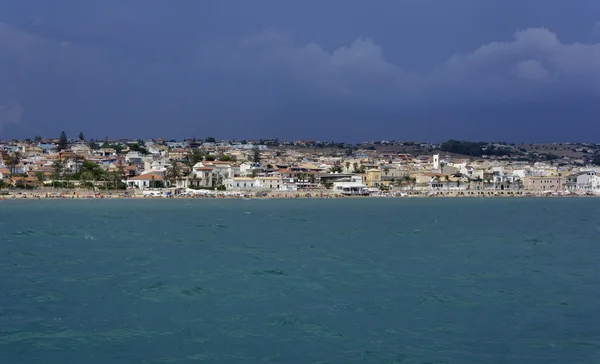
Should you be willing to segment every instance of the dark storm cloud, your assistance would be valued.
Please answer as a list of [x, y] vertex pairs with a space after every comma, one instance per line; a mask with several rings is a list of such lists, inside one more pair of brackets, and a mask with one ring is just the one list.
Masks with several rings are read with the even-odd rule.
[[[236, 1], [214, 2], [115, 1], [97, 2], [83, 6], [81, 2], [58, 0], [48, 7], [47, 2], [32, 0], [18, 2], [0, 1], [0, 136], [56, 135], [62, 128], [74, 134], [82, 129], [92, 136], [215, 136], [242, 138], [268, 137], [360, 140], [364, 138], [437, 140], [464, 136], [472, 139], [553, 140], [562, 138], [589, 139], [598, 131], [596, 97], [600, 95], [600, 40], [596, 19], [589, 18], [592, 10], [600, 10], [600, 4], [585, 0], [575, 5], [531, 6], [545, 4], [536, 0], [529, 3], [460, 0], [449, 6], [432, 7], [431, 1], [400, 3], [382, 0], [364, 8], [364, 2], [307, 2], [285, 6], [273, 1], [242, 2]], [[486, 10], [492, 2], [498, 4], [495, 14]], [[574, 20], [557, 17], [567, 11]], [[577, 126], [565, 133], [567, 125]]]

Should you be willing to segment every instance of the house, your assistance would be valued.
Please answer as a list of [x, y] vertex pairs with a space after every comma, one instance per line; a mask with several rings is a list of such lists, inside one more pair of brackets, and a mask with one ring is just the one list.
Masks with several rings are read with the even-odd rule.
[[165, 181], [163, 176], [158, 174], [148, 173], [137, 176], [129, 178], [125, 181], [122, 181], [130, 188], [144, 189], [161, 187], [163, 186], [170, 187], [170, 181]]
[[483, 170], [479, 169], [477, 169], [474, 167], [470, 165], [465, 165], [461, 167], [460, 167], [458, 172], [462, 174], [463, 175], [467, 176], [472, 180], [477, 179], [481, 179], [482, 181], [484, 177], [483, 173]]
[[318, 181], [319, 175], [315, 172], [300, 172], [302, 173], [297, 173], [294, 180], [298, 189], [314, 189], [320, 186]]
[[76, 154], [82, 156], [89, 156], [91, 153], [91, 148], [88, 146], [84, 144], [75, 144], [71, 146], [71, 151]]
[[144, 170], [149, 171], [153, 173], [159, 174], [163, 174], [164, 175], [167, 170], [167, 169], [171, 167], [171, 163], [169, 159], [167, 158], [157, 157], [156, 159], [152, 160], [150, 158], [144, 162]]
[[38, 146], [34, 144], [26, 143], [20, 143], [16, 146], [18, 146], [20, 152], [24, 155], [29, 156], [38, 155], [43, 153], [43, 149]]
[[251, 190], [260, 188], [255, 179], [250, 177], [231, 177], [233, 178], [228, 178], [224, 180], [224, 184], [227, 190]]
[[181, 160], [185, 158], [189, 153], [189, 151], [185, 149], [181, 148], [174, 148], [168, 151], [168, 158], [172, 160]]
[[143, 163], [143, 157], [139, 152], [135, 151], [129, 151], [125, 156], [125, 162], [128, 163], [132, 163], [139, 164]]
[[188, 186], [197, 188], [202, 187], [215, 187], [216, 177], [213, 172], [213, 168], [204, 166], [203, 167], [202, 163], [198, 163], [193, 166], [192, 172], [188, 181]]
[[445, 190], [449, 191], [464, 190], [468, 187], [467, 179], [460, 174], [454, 175], [445, 175], [432, 177], [429, 182], [429, 190]]
[[46, 154], [56, 150], [57, 146], [55, 144], [49, 143], [39, 143], [38, 146], [41, 150], [42, 148], [42, 152]]
[[102, 157], [109, 157], [116, 156], [117, 154], [116, 150], [113, 148], [100, 148], [100, 149], [96, 151], [96, 154]]
[[567, 176], [565, 184], [567, 189], [572, 192], [592, 193], [600, 195], [600, 173], [593, 171], [583, 171]]
[[232, 162], [215, 161], [209, 162], [210, 161], [206, 161], [196, 164], [204, 167], [208, 167], [212, 169], [214, 174], [220, 179], [224, 179], [233, 177], [239, 174], [239, 167]]
[[286, 168], [280, 168], [282, 169], [278, 169], [272, 172], [271, 175], [275, 177], [286, 178], [292, 178], [297, 174]]
[[258, 177], [255, 179], [258, 188], [267, 189], [272, 189], [270, 190], [277, 189], [277, 190], [281, 189], [283, 185], [283, 181], [281, 177]]
[[239, 175], [242, 176], [248, 176], [253, 174], [254, 172], [256, 175], [257, 167], [255, 166], [249, 162], [244, 162], [239, 165]]
[[8, 168], [2, 167], [0, 167], [0, 180], [7, 179], [11, 176], [11, 174]]
[[298, 186], [294, 178], [282, 178], [282, 183], [280, 187], [279, 186], [279, 190], [284, 191], [296, 191], [298, 190]]
[[368, 186], [364, 184], [360, 176], [353, 176], [350, 181], [340, 182], [333, 182], [333, 191], [340, 194], [345, 195], [369, 195]]
[[563, 190], [563, 178], [556, 176], [528, 176], [524, 178], [524, 186], [525, 190], [534, 191], [548, 191], [557, 192]]
[[444, 174], [431, 172], [426, 172], [428, 173], [421, 173], [415, 176], [415, 183], [418, 185], [429, 185], [431, 181], [435, 179], [438, 180], [442, 180], [447, 179], [448, 176]]
[[35, 176], [13, 176], [11, 179], [13, 185], [20, 188], [31, 187], [35, 188], [39, 187], [43, 185], [43, 183], [38, 180]]
[[238, 170], [233, 163], [216, 161], [214, 162], [205, 161], [196, 163], [192, 168], [189, 178], [183, 180], [179, 185], [187, 187], [194, 187], [198, 188], [205, 187], [216, 187], [222, 185], [226, 179], [235, 177]]
[[386, 164], [381, 166], [382, 175], [381, 177], [382, 181], [391, 181], [398, 180], [406, 178], [410, 174], [408, 170], [404, 167], [400, 166], [396, 164]]
[[111, 164], [115, 164], [118, 163], [119, 160], [117, 156], [112, 156], [108, 157], [104, 157], [100, 160], [96, 162], [97, 164], [105, 167], [109, 167]]
[[158, 156], [162, 155], [163, 148], [161, 148], [161, 146], [148, 143], [146, 143], [146, 145], [148, 152], [154, 156]]
[[373, 168], [365, 171], [365, 175], [364, 182], [368, 187], [372, 187], [377, 188], [381, 186], [382, 182], [382, 170]]

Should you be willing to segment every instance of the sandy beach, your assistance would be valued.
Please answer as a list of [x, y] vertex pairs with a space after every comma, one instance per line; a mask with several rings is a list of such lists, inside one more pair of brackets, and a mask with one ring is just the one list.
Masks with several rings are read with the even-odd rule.
[[51, 192], [21, 191], [9, 190], [11, 191], [1, 191], [5, 194], [0, 195], [0, 200], [23, 199], [257, 199], [289, 199], [300, 198], [337, 199], [341, 198], [345, 199], [384, 198], [436, 198], [501, 197], [595, 197], [590, 195], [576, 194], [550, 193], [542, 191], [526, 191], [522, 190], [508, 191], [403, 191], [375, 194], [364, 196], [350, 196], [338, 194], [328, 191], [302, 191], [298, 192], [286, 191], [276, 191], [252, 192], [210, 191], [210, 193], [193, 195], [189, 194], [172, 195], [162, 194], [150, 195], [138, 190], [132, 191], [110, 191], [96, 192], [87, 190]]

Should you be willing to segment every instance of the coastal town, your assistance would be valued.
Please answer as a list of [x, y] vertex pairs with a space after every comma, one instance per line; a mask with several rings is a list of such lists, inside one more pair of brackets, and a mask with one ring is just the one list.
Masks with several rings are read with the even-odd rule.
[[264, 140], [218, 140], [212, 137], [177, 140], [154, 139], [150, 140], [86, 140], [82, 132], [77, 139], [68, 139], [64, 132], [57, 138], [36, 138], [23, 140], [0, 141], [0, 194], [5, 197], [12, 196], [62, 197], [66, 196], [155, 197], [319, 197], [376, 196], [388, 197], [441, 196], [600, 196], [600, 144], [558, 143], [547, 145], [520, 145], [505, 143], [479, 143], [451, 140], [440, 144], [390, 141], [381, 141], [353, 144], [299, 140], [294, 141]]

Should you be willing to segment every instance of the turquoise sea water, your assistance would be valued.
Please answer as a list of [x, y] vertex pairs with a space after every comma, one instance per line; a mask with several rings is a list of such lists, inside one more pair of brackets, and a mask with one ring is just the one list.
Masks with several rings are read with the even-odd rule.
[[0, 201], [0, 363], [90, 364], [111, 363], [494, 363], [600, 363], [600, 199], [367, 199], [333, 200], [168, 200]]

